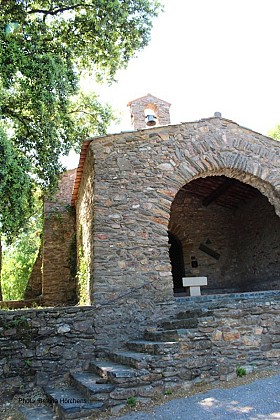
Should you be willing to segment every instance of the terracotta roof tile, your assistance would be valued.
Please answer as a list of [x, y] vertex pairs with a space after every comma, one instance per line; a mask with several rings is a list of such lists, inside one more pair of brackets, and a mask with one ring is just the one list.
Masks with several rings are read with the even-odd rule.
[[87, 140], [82, 144], [79, 162], [73, 187], [72, 194], [71, 202], [71, 206], [75, 206], [78, 195], [79, 188], [82, 177], [84, 165], [86, 158], [88, 148], [92, 140]]

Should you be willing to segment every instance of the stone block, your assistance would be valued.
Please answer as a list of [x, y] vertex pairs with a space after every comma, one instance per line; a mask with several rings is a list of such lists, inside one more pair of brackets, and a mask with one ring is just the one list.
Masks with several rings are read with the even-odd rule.
[[260, 345], [261, 340], [260, 336], [249, 336], [244, 335], [241, 339], [245, 346], [255, 347], [259, 347]]
[[220, 377], [220, 380], [223, 381], [229, 382], [234, 380], [238, 377], [237, 376], [236, 372], [232, 372], [225, 375], [221, 375]]
[[110, 393], [110, 397], [117, 400], [127, 400], [127, 398], [132, 397], [133, 397], [137, 394], [137, 390], [133, 388], [118, 388], [116, 389]]
[[128, 406], [125, 404], [118, 404], [118, 405], [111, 407], [110, 410], [111, 414], [115, 416], [120, 414], [122, 410], [123, 410]]
[[240, 339], [240, 333], [237, 331], [232, 330], [232, 331], [223, 332], [223, 337], [224, 341], [235, 341]]
[[280, 356], [280, 348], [278, 349], [272, 349], [266, 352], [265, 355], [268, 358], [273, 358], [278, 359], [279, 362]]
[[211, 335], [213, 341], [219, 341], [223, 339], [223, 335], [222, 331], [218, 330], [216, 330], [212, 333], [212, 337]]

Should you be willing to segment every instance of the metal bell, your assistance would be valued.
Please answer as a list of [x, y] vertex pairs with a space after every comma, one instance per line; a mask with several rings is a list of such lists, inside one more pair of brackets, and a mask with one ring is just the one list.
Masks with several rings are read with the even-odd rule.
[[156, 124], [156, 116], [152, 115], [147, 115], [146, 118], [146, 125], [150, 127], [153, 126], [157, 125]]

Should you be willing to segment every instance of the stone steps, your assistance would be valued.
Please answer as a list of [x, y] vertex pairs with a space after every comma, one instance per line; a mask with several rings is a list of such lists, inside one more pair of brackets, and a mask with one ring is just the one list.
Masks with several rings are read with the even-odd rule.
[[195, 334], [197, 333], [197, 329], [195, 328], [191, 328], [193, 329], [176, 329], [170, 330], [172, 329], [164, 330], [165, 329], [154, 331], [146, 331], [144, 334], [144, 339], [147, 341], [177, 341], [184, 340], [190, 338]]
[[[115, 351], [107, 348], [98, 350], [99, 357], [95, 360], [89, 362], [88, 371], [69, 373], [69, 385], [62, 389], [49, 387], [45, 388], [47, 399], [52, 401], [57, 417], [46, 417], [46, 420], [58, 419], [93, 418], [98, 418], [98, 412], [108, 409], [117, 414], [119, 408], [125, 407], [129, 397], [135, 397], [139, 403], [148, 403], [152, 397], [171, 387], [177, 388], [181, 380], [191, 381], [205, 371], [207, 364], [207, 353], [211, 351], [211, 342], [204, 333], [198, 330], [198, 320], [209, 319], [209, 311], [200, 309], [181, 312], [174, 318], [169, 321], [162, 322], [157, 329], [146, 331], [142, 340], [132, 340], [126, 343], [126, 349]], [[33, 420], [33, 417], [26, 417], [26, 420]]]
[[[199, 309], [182, 311], [167, 321], [161, 322], [156, 329], [151, 327], [143, 335], [141, 340], [130, 340], [123, 349], [97, 348], [95, 352], [95, 358], [89, 362], [89, 367], [87, 371], [69, 374], [69, 384], [63, 389], [56, 388], [50, 389], [48, 396], [59, 400], [61, 396], [65, 398], [76, 395], [76, 399], [84, 399], [80, 406], [76, 404], [68, 406], [61, 403], [54, 403], [55, 414], [50, 412], [47, 408], [39, 407], [25, 413], [25, 420], [55, 420], [77, 418], [88, 419], [100, 418], [100, 411], [110, 410], [112, 415], [118, 414], [122, 408], [127, 406], [128, 398], [135, 397], [137, 403], [148, 404], [155, 395], [162, 395], [166, 392], [170, 393], [178, 389], [188, 389], [195, 383], [203, 382], [208, 383], [218, 380], [229, 380], [236, 375], [235, 369], [238, 362], [236, 355], [235, 340], [234, 336], [236, 332], [229, 329], [219, 330], [220, 320], [229, 317], [235, 321], [236, 311], [232, 312], [232, 304], [227, 308], [221, 307], [212, 312], [205, 308]], [[255, 350], [246, 331], [244, 346], [245, 356], [247, 343], [252, 347], [249, 354], [250, 359], [247, 363], [254, 362], [258, 365], [259, 350]], [[191, 328], [177, 328], [188, 325], [195, 325], [197, 320], [198, 326]], [[266, 319], [261, 320], [266, 326]], [[256, 332], [256, 340], [260, 339]], [[274, 345], [274, 351], [279, 350]]]
[[145, 384], [150, 382], [154, 380], [160, 379], [160, 376], [149, 371], [150, 370], [144, 369], [139, 370], [129, 366], [107, 360], [99, 361], [90, 362], [89, 369], [94, 372], [101, 376], [102, 378], [107, 379], [110, 383], [130, 387], [131, 385], [136, 386]]
[[126, 345], [128, 349], [137, 352], [144, 353], [148, 353], [154, 355], [163, 355], [169, 353], [173, 348], [176, 352], [179, 348], [179, 343], [176, 341], [156, 341], [140, 340], [136, 340], [134, 341], [129, 341]]
[[108, 358], [114, 362], [130, 366], [131, 367], [138, 369], [148, 369], [153, 363], [154, 356], [150, 354], [146, 354], [142, 352], [132, 351], [119, 351], [117, 352], [107, 352], [106, 355]]
[[49, 401], [52, 402], [54, 410], [57, 415], [59, 419], [79, 419], [83, 418], [85, 419], [93, 415], [96, 415], [105, 408], [103, 402], [92, 402], [88, 401], [84, 394], [78, 391], [74, 388], [69, 386], [70, 387], [57, 388], [47, 387], [43, 387]]
[[201, 308], [199, 309], [192, 309], [178, 312], [176, 315], [176, 319], [183, 319], [198, 318], [202, 316], [205, 316], [205, 314], [210, 314], [210, 311], [206, 308]]
[[55, 414], [51, 408], [45, 406], [35, 407], [29, 407], [24, 406], [19, 408], [19, 411], [21, 415], [24, 420], [56, 420], [57, 418]]
[[161, 325], [162, 328], [166, 330], [183, 329], [196, 328], [198, 325], [198, 319], [196, 318], [183, 318], [174, 320], [171, 321], [163, 322]]
[[115, 388], [114, 384], [104, 383], [100, 383], [103, 379], [91, 372], [80, 372], [76, 373], [70, 373], [69, 381], [71, 385], [83, 393], [89, 401], [103, 401], [108, 400], [110, 391], [111, 393]]

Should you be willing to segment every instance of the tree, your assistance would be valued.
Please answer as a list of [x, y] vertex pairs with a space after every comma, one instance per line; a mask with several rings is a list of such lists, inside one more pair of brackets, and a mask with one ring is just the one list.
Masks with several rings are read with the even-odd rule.
[[277, 125], [274, 129], [269, 131], [268, 135], [274, 139], [280, 141], [280, 125]]
[[33, 188], [34, 184], [29, 175], [30, 167], [28, 159], [23, 154], [15, 153], [11, 143], [7, 138], [4, 131], [0, 128], [0, 213], [0, 226], [9, 241], [16, 236], [29, 219], [33, 206]]
[[2, 0], [0, 22], [1, 28], [0, 88], [1, 118], [11, 129], [10, 139], [15, 150], [25, 153], [29, 158], [32, 170], [44, 189], [50, 188], [56, 184], [57, 175], [61, 170], [58, 156], [68, 153], [71, 147], [78, 144], [89, 134], [88, 130], [81, 130], [74, 113], [79, 111], [88, 116], [92, 133], [104, 134], [111, 116], [110, 108], [102, 107], [95, 97], [80, 102], [80, 110], [74, 109], [73, 96], [78, 94], [78, 80], [82, 70], [86, 69], [98, 76], [112, 80], [117, 70], [126, 64], [136, 51], [148, 44], [151, 27], [151, 18], [157, 15], [159, 6], [155, 0], [38, 0]]
[[[3, 129], [0, 127], [0, 232], [5, 233], [6, 238], [8, 243], [21, 232], [26, 225], [32, 213], [33, 207], [33, 190], [34, 184], [29, 174], [30, 168], [28, 159], [22, 154], [15, 152]], [[2, 265], [2, 258], [1, 235], [0, 238], [0, 274]], [[0, 300], [2, 300], [1, 285], [0, 286]]]
[[23, 229], [32, 211], [32, 190], [35, 182], [44, 191], [53, 191], [57, 184], [58, 175], [62, 170], [59, 156], [68, 154], [71, 147], [77, 147], [89, 135], [104, 134], [113, 114], [110, 107], [101, 105], [94, 94], [90, 96], [79, 95], [79, 78], [83, 71], [91, 72], [97, 77], [112, 81], [117, 70], [126, 65], [135, 52], [148, 44], [153, 17], [157, 16], [160, 9], [159, 3], [154, 0], [0, 0], [1, 11], [0, 20], [0, 156], [1, 163], [0, 174], [0, 235], [7, 235], [10, 239], [16, 236], [19, 230]]
[[41, 245], [42, 219], [42, 201], [40, 198], [40, 193], [35, 190], [34, 197], [34, 206], [35, 212], [29, 219], [24, 231], [19, 234], [12, 244], [8, 244], [4, 241], [4, 248], [1, 278], [1, 283], [4, 300], [14, 300], [23, 299], [27, 283], [30, 276]]

